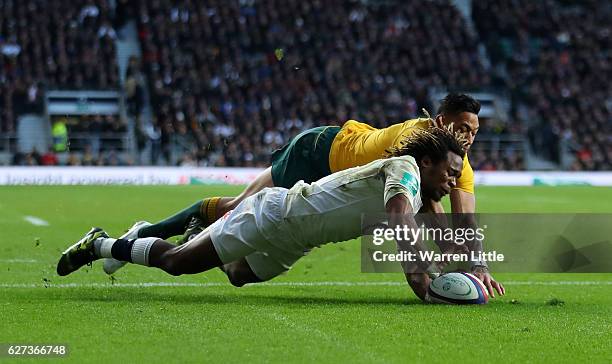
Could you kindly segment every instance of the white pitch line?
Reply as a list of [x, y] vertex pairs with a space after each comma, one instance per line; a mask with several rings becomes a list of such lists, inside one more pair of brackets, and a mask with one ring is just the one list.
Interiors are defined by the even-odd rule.
[[38, 261], [33, 259], [0, 259], [0, 263], [38, 263]]
[[24, 220], [25, 220], [33, 225], [38, 226], [49, 226], [50, 224], [46, 221], [40, 218], [33, 216], [31, 216], [27, 215], [29, 216], [24, 216]]
[[[177, 288], [186, 287], [199, 287], [203, 288], [212, 287], [231, 287], [229, 283], [217, 282], [198, 283], [168, 282], [145, 282], [141, 283], [72, 283], [58, 284], [28, 283], [0, 284], [0, 288], [5, 289], [32, 288], [111, 288], [115, 287], [122, 288], [140, 288], [163, 287], [173, 287]], [[270, 286], [277, 287], [360, 287], [383, 286], [402, 286], [407, 283], [401, 282], [388, 281], [372, 282], [329, 281], [324, 281], [320, 282], [271, 282], [248, 285], [248, 287]], [[516, 286], [525, 286], [529, 285], [540, 286], [604, 286], [612, 285], [612, 281], [507, 281], [503, 285]]]
[[577, 286], [584, 285], [612, 285], [612, 281], [510, 281], [506, 282], [501, 282], [505, 285], [531, 285], [548, 286], [579, 285]]

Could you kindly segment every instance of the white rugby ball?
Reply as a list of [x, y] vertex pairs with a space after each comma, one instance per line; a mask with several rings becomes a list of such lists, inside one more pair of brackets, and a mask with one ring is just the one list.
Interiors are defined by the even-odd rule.
[[459, 304], [486, 304], [489, 298], [487, 291], [483, 283], [477, 277], [472, 274], [464, 272], [454, 272], [442, 275], [433, 280], [428, 289], [428, 301], [434, 303]]

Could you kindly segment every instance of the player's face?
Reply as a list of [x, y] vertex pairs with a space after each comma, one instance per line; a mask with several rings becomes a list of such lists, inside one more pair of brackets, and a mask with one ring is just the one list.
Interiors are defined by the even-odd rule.
[[477, 115], [473, 113], [467, 112], [463, 112], [455, 115], [441, 115], [442, 120], [445, 125], [453, 124], [453, 130], [460, 133], [465, 137], [468, 142], [467, 149], [469, 149], [473, 143], [479, 128], [479, 120]]
[[436, 201], [440, 201], [442, 197], [450, 193], [451, 189], [455, 187], [457, 178], [461, 175], [461, 173], [463, 162], [460, 156], [452, 152], [448, 152], [448, 156], [446, 160], [443, 160], [435, 164], [424, 165], [421, 171], [422, 175], [422, 192], [423, 198], [427, 198]]

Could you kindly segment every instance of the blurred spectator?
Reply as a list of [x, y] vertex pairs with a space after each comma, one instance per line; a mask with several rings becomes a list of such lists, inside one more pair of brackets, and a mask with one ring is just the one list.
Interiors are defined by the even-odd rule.
[[68, 156], [66, 163], [67, 166], [80, 166], [81, 164], [79, 157], [74, 153], [69, 153]]
[[35, 157], [37, 156], [33, 154], [35, 153], [29, 153], [25, 155], [24, 164], [22, 165], [29, 166], [35, 166], [40, 165], [38, 158]]
[[53, 124], [52, 129], [52, 133], [53, 149], [57, 152], [63, 152], [67, 150], [68, 144], [68, 131], [66, 125], [65, 119], [57, 119]]
[[58, 159], [53, 149], [54, 148], [49, 148], [49, 149], [46, 153], [42, 155], [41, 160], [41, 165], [48, 166], [53, 166], [58, 165]]
[[97, 160], [94, 158], [91, 147], [90, 145], [86, 146], [82, 157], [82, 165], [85, 166], [92, 166], [97, 164]]
[[25, 155], [21, 152], [17, 152], [13, 154], [13, 159], [12, 157], [11, 165], [20, 166], [24, 165]]
[[198, 165], [193, 153], [185, 153], [179, 163], [179, 166], [184, 167], [197, 167], [197, 165]]
[[125, 88], [127, 108], [127, 112], [131, 115], [137, 117], [140, 115], [144, 103], [143, 84], [143, 76], [141, 72], [138, 58], [132, 56], [129, 60], [126, 73]]

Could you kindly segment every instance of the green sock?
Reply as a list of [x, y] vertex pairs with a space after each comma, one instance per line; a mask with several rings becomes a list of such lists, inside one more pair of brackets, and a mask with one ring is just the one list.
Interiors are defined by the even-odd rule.
[[142, 228], [138, 233], [138, 238], [151, 237], [156, 237], [164, 239], [174, 236], [183, 234], [192, 217], [197, 217], [201, 218], [206, 226], [210, 225], [217, 219], [216, 214], [216, 207], [221, 197], [213, 197], [200, 200], [189, 207], [153, 225]]
[[200, 200], [189, 207], [161, 221], [149, 226], [142, 228], [138, 233], [138, 238], [149, 237], [156, 237], [164, 239], [174, 236], [183, 234], [187, 225], [193, 216], [201, 217], [201, 207], [206, 200]]

